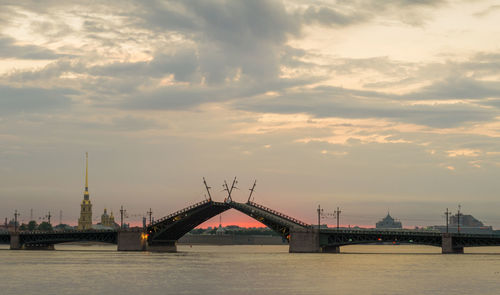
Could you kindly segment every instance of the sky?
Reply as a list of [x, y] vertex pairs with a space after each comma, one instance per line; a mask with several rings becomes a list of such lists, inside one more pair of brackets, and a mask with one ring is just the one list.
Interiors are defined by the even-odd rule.
[[[0, 0], [0, 218], [12, 218], [15, 208], [21, 213], [20, 220], [28, 220], [32, 207], [36, 219], [50, 212], [57, 223], [62, 209], [64, 222], [76, 224], [84, 189], [85, 152], [89, 152], [89, 189], [96, 223], [105, 208], [116, 214], [122, 204], [129, 214], [128, 222], [136, 222], [151, 208], [156, 219], [206, 198], [202, 180], [205, 176], [215, 200], [223, 201], [222, 183], [239, 177], [233, 200], [245, 202], [256, 178], [255, 201], [309, 223], [315, 223], [318, 204], [328, 213], [341, 207], [341, 224], [372, 226], [389, 212], [407, 227], [443, 224], [446, 207], [455, 213], [460, 203], [464, 214], [471, 214], [485, 223], [500, 229], [500, 4], [494, 0], [427, 0], [247, 1], [243, 0], [169, 1], [18, 1]], [[223, 213], [223, 224], [256, 225], [255, 221], [238, 212]], [[218, 225], [217, 216], [203, 226]]]

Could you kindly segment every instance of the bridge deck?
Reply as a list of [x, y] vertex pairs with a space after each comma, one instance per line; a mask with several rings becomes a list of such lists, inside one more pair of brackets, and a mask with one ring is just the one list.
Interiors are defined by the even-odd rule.
[[255, 203], [251, 201], [248, 201], [247, 204], [254, 207], [262, 210], [270, 214], [275, 215], [291, 223], [293, 223], [302, 227], [309, 227], [310, 225], [295, 218], [294, 218], [282, 213], [259, 204]]
[[199, 202], [189, 206], [181, 209], [168, 215], [161, 218], [155, 221], [151, 226], [154, 226], [160, 224], [166, 220], [170, 219], [170, 218], [178, 216], [185, 212], [189, 211], [202, 205], [207, 204], [211, 202], [210, 200], [206, 200]]
[[0, 233], [0, 244], [10, 244], [10, 234], [6, 232], [4, 233]]
[[80, 231], [77, 230], [73, 231], [63, 231], [59, 232], [55, 231], [42, 232], [36, 231], [31, 232], [25, 231], [19, 233], [20, 244], [45, 244], [50, 245], [62, 243], [73, 242], [85, 241], [94, 242], [101, 242], [106, 243], [117, 244], [118, 231], [108, 230], [90, 230]]
[[[434, 232], [410, 230], [387, 230], [365, 229], [321, 229], [320, 245], [337, 246], [356, 244], [386, 242], [391, 242], [417, 244], [421, 244], [441, 247], [443, 234], [439, 232]], [[449, 235], [453, 238], [453, 247], [500, 246], [500, 235], [466, 234], [459, 234], [455, 233]]]
[[216, 202], [210, 200], [206, 200], [177, 211], [164, 217], [148, 227], [147, 229], [148, 235], [148, 243], [159, 243], [163, 241], [175, 241], [193, 229], [200, 224], [213, 217], [231, 208], [226, 203]]

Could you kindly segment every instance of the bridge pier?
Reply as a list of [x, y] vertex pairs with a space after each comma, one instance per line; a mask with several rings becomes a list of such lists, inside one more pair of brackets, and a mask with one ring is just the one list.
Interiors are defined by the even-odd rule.
[[289, 249], [289, 253], [317, 253], [322, 252], [319, 245], [319, 241], [318, 230], [314, 229], [305, 229], [303, 230], [293, 230], [290, 232]]
[[20, 240], [20, 234], [18, 233], [11, 233], [10, 238], [10, 249], [13, 250], [53, 250], [55, 249], [53, 244], [33, 243], [22, 244]]
[[20, 250], [21, 248], [20, 237], [19, 233], [11, 233], [10, 236], [10, 249], [13, 250]]
[[340, 253], [340, 246], [325, 246], [321, 247], [321, 252], [324, 253]]
[[177, 252], [177, 248], [176, 245], [177, 241], [173, 240], [167, 240], [163, 241], [156, 240], [152, 242], [147, 246], [147, 250], [151, 252], [168, 252], [173, 253]]
[[442, 254], [463, 254], [464, 252], [464, 248], [462, 247], [454, 246], [453, 243], [453, 239], [451, 234], [449, 233], [446, 233], [442, 234]]
[[146, 251], [146, 245], [147, 235], [140, 231], [118, 231], [118, 241], [117, 251]]
[[21, 249], [26, 250], [55, 250], [55, 248], [53, 244], [24, 244]]

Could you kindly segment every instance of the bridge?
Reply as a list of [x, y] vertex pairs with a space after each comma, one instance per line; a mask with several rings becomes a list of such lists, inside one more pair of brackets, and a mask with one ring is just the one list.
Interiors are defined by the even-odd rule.
[[310, 227], [308, 224], [274, 210], [250, 201], [243, 203], [234, 202], [230, 198], [225, 202], [216, 202], [209, 199], [185, 208], [164, 217], [147, 227], [148, 241], [148, 248], [157, 251], [176, 251], [176, 241], [190, 231], [207, 220], [229, 209], [235, 209], [251, 217], [280, 234], [285, 239], [289, 239], [292, 230], [304, 230]]
[[0, 232], [0, 244], [10, 244], [10, 234], [7, 232]]
[[[111, 230], [95, 230], [79, 231], [76, 230], [72, 231], [24, 231], [17, 233], [11, 233], [7, 242], [11, 245], [11, 249], [26, 249], [49, 250], [54, 249], [54, 245], [56, 244], [72, 242], [97, 242], [117, 244], [118, 240], [118, 232]], [[5, 237], [2, 241], [6, 241]]]
[[176, 241], [191, 230], [207, 220], [229, 209], [235, 209], [251, 217], [272, 229], [289, 241], [290, 252], [329, 252], [338, 253], [341, 246], [360, 244], [393, 243], [401, 243], [425, 245], [441, 247], [443, 253], [463, 253], [463, 247], [494, 246], [500, 246], [500, 235], [442, 234], [443, 233], [417, 230], [385, 230], [363, 229], [320, 229], [279, 212], [250, 201], [246, 203], [238, 203], [230, 199], [225, 202], [216, 202], [207, 200], [190, 206], [159, 219], [153, 224], [147, 227], [148, 241], [148, 249], [152, 251], [161, 251], [172, 252], [176, 251]]
[[445, 234], [418, 230], [386, 230], [364, 229], [338, 229], [320, 228], [306, 223], [282, 213], [251, 201], [244, 203], [235, 202], [229, 197], [223, 202], [217, 202], [210, 199], [197, 203], [177, 211], [157, 220], [143, 231], [100, 231], [94, 230], [54, 232], [34, 232], [0, 233], [0, 243], [10, 244], [11, 249], [54, 249], [54, 244], [84, 241], [117, 244], [119, 251], [143, 251], [176, 252], [176, 240], [209, 219], [221, 213], [231, 209], [237, 210], [255, 219], [278, 233], [285, 239], [289, 241], [289, 251], [295, 253], [305, 252], [309, 253], [320, 252], [338, 253], [341, 246], [360, 244], [393, 243], [402, 243], [434, 246], [442, 248], [442, 253], [463, 253], [464, 247], [492, 246], [500, 246], [500, 235]]
[[496, 246], [500, 246], [500, 235], [486, 234], [475, 234], [447, 233], [433, 232], [418, 230], [387, 230], [365, 229], [325, 229], [309, 228], [308, 230], [293, 232], [290, 241], [290, 252], [322, 252], [339, 253], [341, 246], [364, 244], [382, 244], [386, 243], [401, 244], [414, 244], [441, 247], [443, 254], [454, 253], [463, 253], [465, 247]]

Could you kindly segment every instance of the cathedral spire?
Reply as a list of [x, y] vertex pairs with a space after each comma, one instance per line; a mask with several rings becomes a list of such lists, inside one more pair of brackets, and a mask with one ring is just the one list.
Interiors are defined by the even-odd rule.
[[89, 199], [88, 184], [88, 152], [86, 152], [86, 171], [85, 182], [85, 186], [84, 199], [87, 200]]
[[78, 221], [78, 229], [81, 230], [85, 230], [92, 229], [92, 206], [91, 202], [89, 198], [88, 183], [88, 153], [86, 152], [85, 179], [85, 185], [84, 198], [81, 204], [81, 208], [80, 217]]

